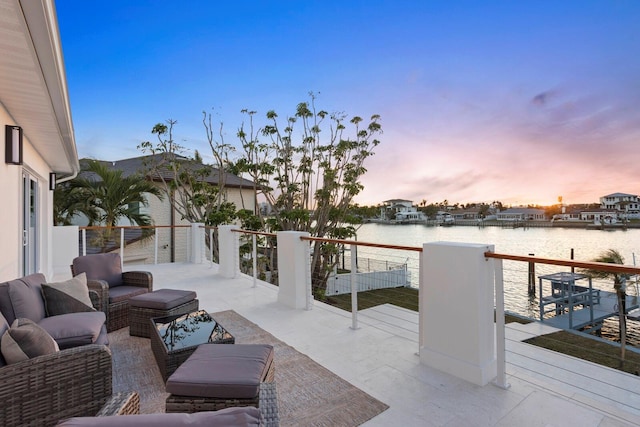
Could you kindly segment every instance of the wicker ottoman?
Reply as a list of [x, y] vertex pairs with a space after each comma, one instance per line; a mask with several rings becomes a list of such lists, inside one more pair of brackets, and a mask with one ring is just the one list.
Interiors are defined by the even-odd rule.
[[157, 317], [162, 317], [185, 314], [193, 311], [197, 311], [199, 304], [196, 298], [196, 292], [170, 289], [162, 289], [136, 296], [129, 299], [129, 317], [130, 335], [150, 338], [151, 319]]
[[171, 394], [166, 399], [166, 412], [188, 412], [212, 411], [235, 406], [260, 406], [260, 398], [261, 382], [274, 382], [273, 346], [258, 344], [239, 344], [227, 345], [203, 344], [168, 378], [166, 385], [166, 391]]

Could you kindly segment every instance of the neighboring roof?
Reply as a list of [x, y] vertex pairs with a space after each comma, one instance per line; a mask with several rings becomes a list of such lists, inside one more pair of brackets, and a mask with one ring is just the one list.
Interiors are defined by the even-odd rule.
[[617, 197], [617, 198], [624, 197], [638, 197], [637, 195], [624, 193], [613, 193], [602, 197], [604, 198]]
[[[160, 154], [156, 154], [114, 161], [97, 160], [110, 168], [123, 171], [125, 177], [136, 174], [141, 174], [148, 170], [148, 163], [155, 161], [161, 162], [164, 155]], [[225, 186], [233, 188], [253, 188], [255, 184], [251, 181], [229, 173], [226, 173], [226, 179]], [[210, 183], [217, 186], [219, 183], [218, 169], [213, 168], [212, 173], [206, 178], [206, 182]], [[170, 180], [173, 178], [173, 172], [167, 169], [162, 175], [163, 179]], [[155, 176], [145, 175], [152, 180], [159, 180], [160, 176]], [[175, 155], [177, 158], [189, 162], [187, 158]], [[89, 159], [83, 159], [79, 161], [83, 164], [89, 161]], [[199, 167], [202, 165], [194, 164], [194, 167]]]
[[398, 199], [390, 199], [392, 200], [383, 201], [384, 204], [391, 204], [408, 203], [412, 203], [414, 202], [410, 200]]
[[54, 4], [52, 0], [0, 0], [0, 77], [0, 102], [7, 110], [15, 124], [23, 128], [23, 135], [34, 147], [54, 172], [63, 175], [73, 175], [79, 170], [79, 166], [75, 141], [61, 44]]

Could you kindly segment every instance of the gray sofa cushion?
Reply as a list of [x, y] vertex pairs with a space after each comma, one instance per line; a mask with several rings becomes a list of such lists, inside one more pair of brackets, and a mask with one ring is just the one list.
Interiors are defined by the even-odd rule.
[[232, 407], [213, 412], [200, 412], [189, 414], [182, 413], [150, 414], [144, 414], [120, 416], [94, 417], [78, 417], [65, 420], [56, 425], [65, 427], [96, 426], [155, 427], [177, 427], [188, 426], [195, 427], [199, 426], [222, 427], [256, 427], [262, 425], [261, 415], [259, 409], [252, 407]]
[[[45, 317], [45, 309], [41, 291], [41, 284], [47, 282], [43, 274], [33, 274], [9, 282], [9, 294], [13, 308], [15, 318], [27, 318], [32, 320], [37, 323]], [[13, 320], [7, 319], [9, 321], [13, 322]]]
[[109, 288], [109, 303], [115, 303], [129, 300], [132, 297], [143, 294], [147, 293], [148, 289], [145, 287], [130, 286], [126, 285], [122, 285], [114, 288]]
[[9, 324], [10, 324], [15, 320], [15, 316], [9, 293], [9, 282], [0, 283], [0, 311], [3, 315]]
[[196, 292], [191, 291], [168, 289], [161, 289], [155, 291], [136, 296], [129, 300], [129, 305], [131, 306], [154, 309], [161, 310], [168, 310], [194, 300], [197, 296]]
[[43, 283], [41, 286], [47, 316], [52, 316], [70, 313], [95, 311], [92, 305], [90, 297], [85, 273], [82, 273], [69, 280], [63, 282], [53, 283]]
[[95, 343], [99, 336], [106, 319], [105, 313], [98, 311], [91, 312], [71, 313], [43, 318], [38, 324], [50, 334], [62, 349], [78, 346]]
[[5, 331], [1, 338], [0, 347], [5, 361], [9, 364], [16, 363], [36, 357], [57, 352], [59, 348], [57, 344], [49, 334], [45, 330], [30, 319], [20, 318], [14, 321], [10, 328]]
[[[0, 338], [1, 338], [6, 330], [9, 329], [9, 325], [6, 319], [0, 311]], [[0, 351], [0, 367], [5, 366], [6, 362]]]
[[114, 287], [122, 285], [122, 272], [120, 255], [115, 253], [108, 253], [104, 254], [97, 254], [78, 257], [73, 260], [73, 269], [75, 276], [83, 272], [87, 274], [87, 280], [105, 280], [109, 285], [109, 287]]
[[194, 352], [168, 379], [166, 385], [166, 391], [171, 394], [185, 396], [223, 398], [253, 398], [258, 395], [260, 384], [265, 375], [273, 359], [273, 349], [272, 345], [254, 344], [237, 344], [233, 345], [217, 344], [202, 344]]

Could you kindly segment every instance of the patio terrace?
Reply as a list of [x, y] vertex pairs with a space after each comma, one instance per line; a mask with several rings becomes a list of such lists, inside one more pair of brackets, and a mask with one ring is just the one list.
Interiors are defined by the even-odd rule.
[[192, 289], [197, 291], [201, 308], [214, 312], [232, 309], [359, 388], [391, 407], [368, 422], [365, 426], [539, 426], [543, 425], [618, 426], [640, 425], [640, 381], [638, 377], [522, 343], [525, 338], [554, 330], [538, 323], [528, 325], [510, 324], [506, 326], [506, 374], [510, 388], [505, 390], [492, 384], [478, 386], [420, 363], [418, 355], [418, 314], [388, 305], [360, 311], [359, 330], [351, 329], [351, 314], [331, 306], [315, 301], [311, 310], [293, 309], [277, 302], [278, 287], [259, 281], [254, 288], [252, 278], [243, 274], [233, 278], [222, 277], [217, 264], [207, 262], [200, 264], [186, 263], [126, 266], [126, 270], [148, 270], [154, 274], [154, 288]]

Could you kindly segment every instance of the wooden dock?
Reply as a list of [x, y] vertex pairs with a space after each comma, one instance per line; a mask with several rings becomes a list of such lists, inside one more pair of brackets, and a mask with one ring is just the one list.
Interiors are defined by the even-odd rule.
[[[586, 328], [594, 330], [599, 330], [604, 320], [618, 315], [617, 298], [616, 293], [599, 290], [599, 301], [587, 306], [582, 306], [555, 316], [541, 319], [544, 324], [562, 329], [572, 329], [577, 330]], [[628, 313], [633, 310], [640, 308], [637, 297], [633, 296], [626, 296], [626, 312]]]

